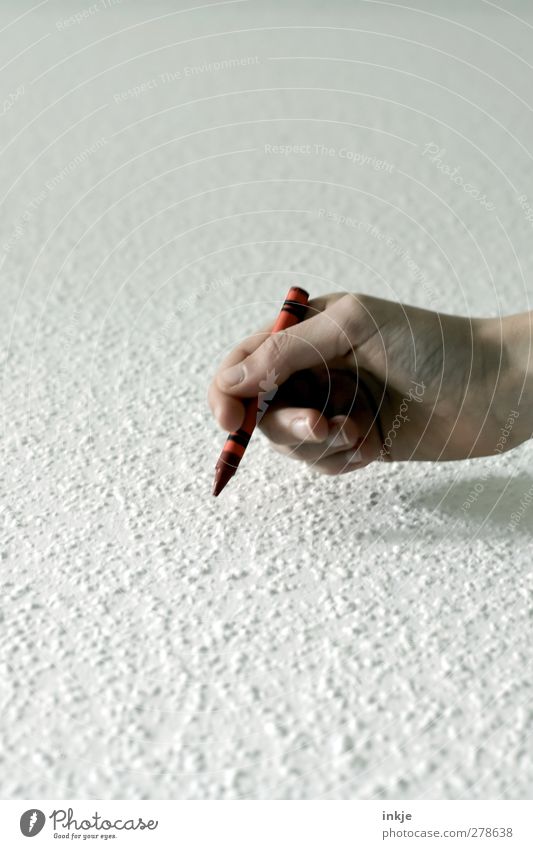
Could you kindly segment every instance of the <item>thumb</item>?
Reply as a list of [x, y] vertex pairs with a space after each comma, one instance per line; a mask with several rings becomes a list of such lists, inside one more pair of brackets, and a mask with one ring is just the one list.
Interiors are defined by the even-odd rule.
[[225, 392], [242, 397], [252, 397], [271, 387], [273, 379], [279, 384], [283, 383], [295, 372], [323, 365], [352, 351], [356, 353], [356, 339], [366, 340], [369, 335], [368, 325], [376, 329], [371, 317], [355, 295], [344, 295], [323, 311], [293, 327], [271, 335], [249, 355], [219, 374], [218, 381], [220, 388]]

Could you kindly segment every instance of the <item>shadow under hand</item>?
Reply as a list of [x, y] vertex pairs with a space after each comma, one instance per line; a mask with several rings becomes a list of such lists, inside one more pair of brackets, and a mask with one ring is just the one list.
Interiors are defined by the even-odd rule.
[[517, 531], [523, 534], [529, 534], [533, 529], [533, 477], [526, 474], [519, 474], [515, 476], [492, 475], [460, 481], [448, 487], [443, 486], [425, 489], [419, 498], [413, 499], [413, 504], [422, 509], [445, 513], [452, 518], [477, 526], [501, 530], [506, 529], [510, 532]]

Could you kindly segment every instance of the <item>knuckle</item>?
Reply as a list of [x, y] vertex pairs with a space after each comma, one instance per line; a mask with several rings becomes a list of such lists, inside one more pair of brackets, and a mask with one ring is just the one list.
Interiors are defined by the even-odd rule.
[[336, 304], [336, 314], [339, 354], [343, 354], [358, 342], [361, 336], [362, 329], [368, 321], [370, 312], [369, 296], [362, 294], [353, 294], [349, 293], [342, 296]]
[[336, 315], [338, 330], [339, 343], [342, 349], [345, 351], [354, 340], [354, 336], [360, 314], [360, 307], [356, 295], [346, 294], [337, 302]]
[[287, 351], [289, 337], [285, 331], [281, 331], [271, 335], [266, 341], [263, 347], [266, 360], [270, 363], [276, 362], [283, 358]]
[[346, 326], [350, 329], [360, 327], [362, 323], [366, 322], [370, 313], [370, 308], [369, 297], [364, 294], [350, 294], [346, 296], [345, 308], [346, 316]]

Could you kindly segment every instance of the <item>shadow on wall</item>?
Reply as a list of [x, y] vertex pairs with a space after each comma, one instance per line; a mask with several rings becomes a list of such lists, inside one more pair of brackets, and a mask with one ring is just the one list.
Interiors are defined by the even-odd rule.
[[489, 527], [529, 534], [533, 528], [533, 477], [525, 474], [513, 476], [490, 476], [475, 478], [457, 483], [450, 487], [443, 486], [426, 489], [414, 502], [418, 507], [428, 510], [444, 512], [454, 519]]

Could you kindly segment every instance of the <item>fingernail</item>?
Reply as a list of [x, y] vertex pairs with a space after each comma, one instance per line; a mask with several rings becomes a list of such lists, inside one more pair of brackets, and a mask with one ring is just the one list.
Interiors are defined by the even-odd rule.
[[350, 441], [345, 431], [341, 427], [340, 429], [336, 428], [331, 431], [329, 437], [329, 446], [332, 448], [345, 447], [349, 445]]
[[245, 376], [245, 372], [244, 368], [241, 364], [237, 364], [222, 371], [220, 376], [223, 382], [229, 387], [237, 385], [243, 381]]
[[301, 440], [308, 439], [312, 435], [312, 431], [310, 427], [307, 419], [302, 417], [294, 419], [291, 423], [291, 431], [295, 437]]
[[362, 453], [360, 448], [359, 448], [351, 454], [348, 460], [348, 465], [359, 463], [363, 460]]

